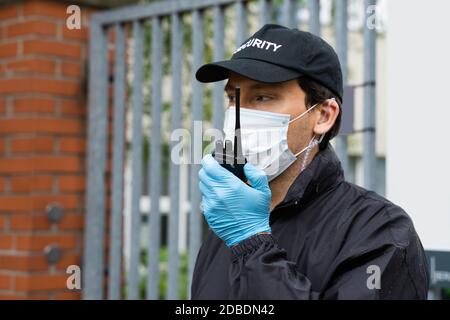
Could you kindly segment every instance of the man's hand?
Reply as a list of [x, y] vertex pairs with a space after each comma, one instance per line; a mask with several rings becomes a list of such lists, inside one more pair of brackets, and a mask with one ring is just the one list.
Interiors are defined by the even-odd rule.
[[271, 193], [265, 172], [248, 163], [244, 167], [245, 174], [251, 186], [246, 184], [223, 167], [209, 154], [202, 159], [202, 168], [199, 172], [199, 186], [202, 193], [202, 203], [205, 218], [211, 228], [229, 247], [238, 243], [258, 233], [271, 231], [269, 224], [269, 213]]

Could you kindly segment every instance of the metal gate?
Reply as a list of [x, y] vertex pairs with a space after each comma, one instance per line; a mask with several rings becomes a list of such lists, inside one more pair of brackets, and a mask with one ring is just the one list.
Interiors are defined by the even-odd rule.
[[[193, 72], [206, 61], [229, 58], [233, 49], [265, 23], [272, 22], [292, 27], [305, 28], [316, 34], [320, 33], [320, 0], [296, 0], [167, 0], [140, 6], [131, 6], [99, 13], [92, 16], [90, 28], [89, 87], [87, 210], [83, 274], [83, 299], [119, 298], [176, 299], [189, 296], [190, 281], [197, 253], [201, 244], [203, 231], [197, 176], [199, 164], [186, 165], [173, 163], [167, 156], [177, 143], [167, 138], [177, 128], [194, 129], [196, 121], [204, 120], [203, 125], [221, 129], [224, 112], [223, 82], [205, 86], [196, 81]], [[343, 67], [345, 82], [347, 78], [347, 0], [334, 0], [336, 48]], [[374, 83], [375, 30], [365, 29], [366, 83]], [[374, 91], [372, 85], [365, 90], [367, 111], [366, 127], [373, 128]], [[180, 294], [180, 258], [187, 242], [187, 285]], [[168, 259], [166, 266], [160, 262], [161, 236], [167, 229]], [[303, 26], [296, 17], [300, 6], [310, 11], [309, 25]], [[337, 143], [337, 149], [345, 167], [347, 155], [346, 139], [341, 137]], [[163, 269], [167, 274], [167, 292], [160, 293], [160, 277]], [[128, 236], [124, 237], [124, 212], [129, 212]], [[140, 244], [144, 215], [146, 219], [145, 245]], [[373, 147], [374, 132], [367, 132], [367, 143]], [[130, 184], [124, 177], [131, 167]], [[163, 216], [168, 218], [167, 225], [161, 228]], [[368, 149], [368, 162], [375, 156]], [[146, 256], [146, 264], [141, 264], [142, 255]], [[376, 1], [365, 1], [366, 7]], [[111, 171], [111, 184], [106, 178]], [[128, 240], [124, 251], [124, 238]], [[115, 53], [110, 57], [112, 47]], [[105, 251], [105, 238], [108, 242]]]

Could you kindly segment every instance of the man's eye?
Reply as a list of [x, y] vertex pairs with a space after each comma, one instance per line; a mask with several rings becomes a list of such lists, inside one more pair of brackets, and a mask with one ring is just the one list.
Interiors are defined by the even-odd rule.
[[271, 98], [267, 96], [257, 96], [256, 99], [256, 101], [261, 102], [265, 102], [270, 101]]
[[236, 97], [232, 96], [228, 96], [229, 102], [234, 102], [234, 98]]

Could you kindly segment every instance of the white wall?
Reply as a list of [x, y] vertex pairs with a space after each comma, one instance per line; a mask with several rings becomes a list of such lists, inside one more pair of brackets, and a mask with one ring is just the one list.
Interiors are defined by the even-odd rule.
[[387, 42], [387, 103], [386, 110], [387, 132], [386, 138], [387, 162], [387, 198], [404, 208], [412, 218], [425, 249], [450, 251], [450, 73], [450, 26], [448, 22], [450, 11], [450, 0], [395, 0], [388, 1]]

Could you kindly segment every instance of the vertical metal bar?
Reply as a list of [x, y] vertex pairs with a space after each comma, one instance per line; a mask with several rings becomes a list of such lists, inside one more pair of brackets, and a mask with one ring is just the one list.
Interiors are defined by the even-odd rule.
[[150, 206], [150, 213], [148, 225], [148, 237], [147, 260], [148, 265], [147, 274], [147, 299], [158, 299], [159, 295], [159, 260], [160, 232], [161, 218], [160, 214], [159, 199], [161, 191], [161, 140], [162, 90], [161, 86], [162, 82], [162, 51], [163, 47], [162, 36], [162, 22], [160, 17], [154, 17], [152, 20], [152, 50], [151, 54], [152, 64], [152, 110], [151, 112], [152, 120], [150, 136], [150, 151], [149, 168], [150, 176], [149, 180], [150, 196], [151, 205]]
[[109, 299], [120, 299], [121, 277], [122, 224], [123, 194], [124, 130], [125, 91], [125, 35], [123, 26], [120, 24], [115, 24], [115, 59], [114, 82], [114, 108], [113, 131], [113, 161], [112, 184], [112, 202], [111, 225], [111, 237], [109, 269], [110, 271], [109, 278], [108, 295]]
[[128, 275], [128, 299], [139, 299], [139, 271], [140, 249], [140, 226], [141, 218], [140, 205], [142, 182], [142, 123], [143, 101], [142, 93], [143, 75], [143, 29], [141, 21], [135, 20], [133, 24], [134, 57], [133, 66], [133, 94], [132, 99], [133, 117], [132, 140], [132, 195], [131, 214], [130, 261]]
[[336, 45], [337, 52], [341, 65], [344, 85], [348, 80], [348, 30], [347, 26], [348, 20], [348, 0], [336, 0], [336, 15], [335, 19]]
[[162, 105], [162, 59], [163, 55], [162, 26], [162, 21], [160, 17], [154, 17], [152, 20], [152, 50], [151, 54], [152, 68], [152, 108], [151, 115], [152, 119], [150, 137], [151, 137], [150, 154], [150, 179], [149, 183], [151, 204], [149, 221], [148, 248], [147, 259], [148, 263], [147, 294], [147, 299], [159, 299], [159, 261], [160, 239], [160, 210], [159, 201], [161, 190], [161, 156], [162, 152], [161, 143], [161, 127]]
[[[190, 294], [190, 290], [192, 278], [196, 257], [201, 244], [202, 224], [200, 213], [200, 204], [201, 198], [198, 183], [198, 172], [200, 169], [200, 164], [202, 152], [202, 140], [194, 139], [191, 150], [193, 155], [191, 158], [192, 162], [191, 169], [190, 205], [189, 226], [189, 252], [188, 271], [189, 277], [188, 294]], [[193, 13], [193, 40], [192, 44], [193, 50], [193, 70], [197, 70], [204, 61], [204, 33], [203, 12], [196, 10]], [[192, 132], [195, 138], [198, 131], [198, 126], [200, 126], [200, 137], [201, 135], [201, 123], [203, 112], [203, 86], [197, 81], [193, 74], [192, 81]]]
[[320, 36], [320, 0], [308, 0], [309, 20], [309, 32], [318, 36]]
[[[213, 9], [213, 61], [220, 61], [224, 59], [224, 37], [225, 39], [224, 31], [225, 27], [224, 22], [224, 7], [220, 6], [215, 6]], [[213, 128], [222, 129], [224, 118], [224, 103], [223, 82], [213, 82], [212, 101], [213, 105], [212, 122]]]
[[[347, 27], [348, 13], [348, 5], [347, 0], [336, 0], [335, 32], [336, 36], [336, 49], [341, 65], [344, 86], [348, 81], [348, 31]], [[339, 158], [341, 162], [344, 173], [348, 173], [349, 167], [347, 135], [338, 135], [336, 138], [336, 151]]]
[[107, 99], [108, 95], [107, 84], [107, 63], [108, 63], [106, 30], [94, 18], [91, 22], [90, 37], [90, 43], [89, 94], [88, 98], [89, 104], [88, 141], [87, 190], [86, 198], [87, 214], [85, 225], [86, 234], [84, 245], [84, 269], [83, 299], [103, 299], [104, 243], [105, 190], [104, 175], [106, 164]]
[[236, 2], [236, 47], [239, 47], [248, 37], [248, 25], [247, 16], [248, 18], [247, 2], [242, 0]]
[[365, 131], [363, 134], [363, 168], [364, 186], [370, 190], [374, 190], [375, 186], [375, 179], [374, 175], [376, 166], [375, 143], [375, 117], [376, 97], [375, 93], [376, 51], [376, 31], [375, 27], [368, 24], [369, 17], [374, 13], [369, 9], [376, 5], [376, 0], [365, 0], [364, 4], [365, 16], [364, 30], [363, 34], [364, 38], [364, 80], [365, 84], [364, 91], [364, 127]]
[[[169, 222], [169, 255], [168, 278], [168, 286], [167, 299], [178, 299], [179, 260], [178, 243], [179, 221], [179, 192], [180, 170], [179, 165], [175, 163], [171, 159], [169, 178], [170, 205]], [[182, 65], [183, 43], [183, 35], [182, 16], [178, 13], [173, 13], [171, 24], [171, 61], [172, 83], [171, 129], [172, 132], [181, 127], [182, 100]], [[174, 140], [171, 144], [171, 151], [176, 143]]]
[[293, 28], [297, 26], [296, 19], [296, 11], [297, 13], [296, 6], [296, 1], [290, 0], [284, 0], [282, 4], [282, 24], [286, 26], [286, 27]]
[[272, 12], [272, 5], [270, 0], [259, 0], [260, 14], [260, 26], [262, 26], [266, 24], [271, 22]]

